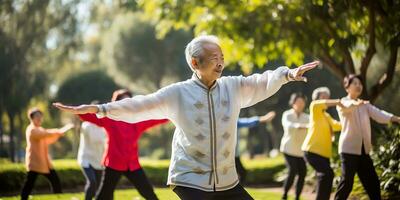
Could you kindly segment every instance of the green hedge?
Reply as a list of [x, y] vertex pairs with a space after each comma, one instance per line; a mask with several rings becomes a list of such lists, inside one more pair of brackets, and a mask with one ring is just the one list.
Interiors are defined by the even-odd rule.
[[[284, 168], [284, 162], [282, 157], [278, 157], [276, 158], [266, 158], [250, 160], [244, 159], [243, 163], [248, 171], [247, 180], [247, 185], [261, 185], [277, 183], [273, 180], [275, 175]], [[26, 171], [23, 164], [11, 163], [3, 163], [0, 166], [0, 193], [2, 194], [18, 192], [21, 188], [26, 176]], [[52, 162], [61, 180], [62, 187], [65, 189], [71, 189], [81, 187], [86, 183], [80, 167], [75, 160], [56, 160]], [[169, 160], [153, 160], [141, 159], [141, 164], [152, 184], [159, 186], [165, 186], [167, 180], [168, 172]], [[35, 189], [49, 188], [49, 184], [44, 177], [40, 176], [39, 177], [35, 184]], [[128, 181], [123, 177], [119, 184], [120, 185], [127, 185]]]

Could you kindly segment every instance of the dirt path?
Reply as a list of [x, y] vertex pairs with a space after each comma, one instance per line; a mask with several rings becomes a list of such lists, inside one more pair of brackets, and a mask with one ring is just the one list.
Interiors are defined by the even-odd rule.
[[[314, 200], [316, 196], [316, 195], [317, 194], [313, 193], [313, 189], [314, 188], [305, 186], [302, 192], [301, 197], [304, 200]], [[267, 188], [260, 189], [269, 192], [282, 193], [282, 187], [271, 187]], [[293, 187], [289, 192], [290, 195], [294, 195], [295, 192]], [[329, 199], [333, 200], [334, 194], [331, 194], [331, 198]]]

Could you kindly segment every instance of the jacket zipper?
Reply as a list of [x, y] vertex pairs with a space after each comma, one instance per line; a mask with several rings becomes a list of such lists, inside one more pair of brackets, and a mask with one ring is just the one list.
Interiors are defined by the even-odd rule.
[[212, 170], [210, 174], [209, 184], [211, 184], [212, 180], [213, 177], [215, 179], [213, 187], [214, 191], [216, 190], [215, 184], [219, 182], [218, 179], [216, 167], [216, 148], [215, 127], [215, 118], [213, 101], [211, 91], [209, 88], [207, 92], [208, 103], [210, 122], [210, 134], [211, 132], [210, 140], [211, 156], [211, 160]]

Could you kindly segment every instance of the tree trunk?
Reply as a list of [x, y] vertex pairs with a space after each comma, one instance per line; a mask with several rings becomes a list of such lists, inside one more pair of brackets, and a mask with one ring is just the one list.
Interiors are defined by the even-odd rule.
[[14, 114], [10, 112], [7, 112], [7, 113], [9, 120], [9, 155], [11, 162], [15, 162], [15, 154], [14, 137], [15, 129], [14, 118]]

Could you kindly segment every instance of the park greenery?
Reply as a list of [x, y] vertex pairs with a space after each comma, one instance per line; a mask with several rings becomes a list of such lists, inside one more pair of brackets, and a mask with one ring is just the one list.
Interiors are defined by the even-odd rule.
[[[293, 67], [316, 58], [322, 62], [321, 67], [308, 74], [308, 83], [291, 83], [269, 99], [242, 111], [241, 116], [261, 115], [273, 109], [278, 115], [271, 123], [263, 124], [252, 130], [240, 130], [240, 149], [243, 154], [251, 158], [261, 154], [267, 157], [272, 149], [277, 149], [283, 132], [280, 119], [283, 111], [287, 109], [290, 93], [301, 92], [310, 97], [314, 88], [327, 85], [332, 91], [332, 98], [340, 98], [345, 94], [341, 84], [343, 76], [349, 73], [361, 74], [365, 86], [363, 98], [368, 99], [380, 108], [399, 115], [400, 91], [399, 49], [400, 45], [400, 2], [391, 0], [313, 0], [309, 1], [263, 0], [220, 1], [206, 0], [122, 0], [118, 1], [100, 0], [65, 0], [1, 0], [0, 5], [0, 156], [16, 163], [7, 165], [18, 180], [22, 181], [24, 170], [22, 166], [25, 144], [25, 129], [28, 123], [26, 112], [33, 105], [44, 110], [44, 127], [58, 127], [67, 122], [74, 122], [77, 126], [52, 146], [52, 156], [57, 159], [75, 159], [79, 141], [79, 121], [76, 117], [61, 113], [50, 106], [52, 102], [59, 101], [69, 104], [89, 103], [93, 100], [108, 102], [111, 98], [112, 91], [118, 88], [128, 88], [135, 94], [147, 94], [169, 84], [189, 78], [191, 74], [184, 57], [184, 47], [194, 36], [207, 33], [220, 37], [226, 61], [225, 75], [232, 75], [256, 73], [282, 65]], [[391, 195], [400, 192], [399, 158], [400, 144], [398, 127], [373, 126], [374, 148], [373, 158], [381, 178], [382, 190]], [[168, 124], [148, 131], [140, 140], [140, 156], [153, 159], [169, 159], [174, 125]], [[269, 176], [278, 172], [263, 166], [258, 168], [253, 165], [249, 176], [250, 180], [266, 177], [260, 184], [275, 183]], [[60, 171], [67, 173], [81, 173], [77, 167], [64, 167], [60, 164]], [[155, 169], [166, 170], [167, 164], [155, 161]], [[164, 184], [166, 172], [162, 171], [160, 177], [155, 179], [158, 184]], [[6, 165], [1, 164], [0, 169], [4, 170]], [[336, 111], [330, 110], [334, 117]], [[338, 163], [336, 154], [334, 160]]]

